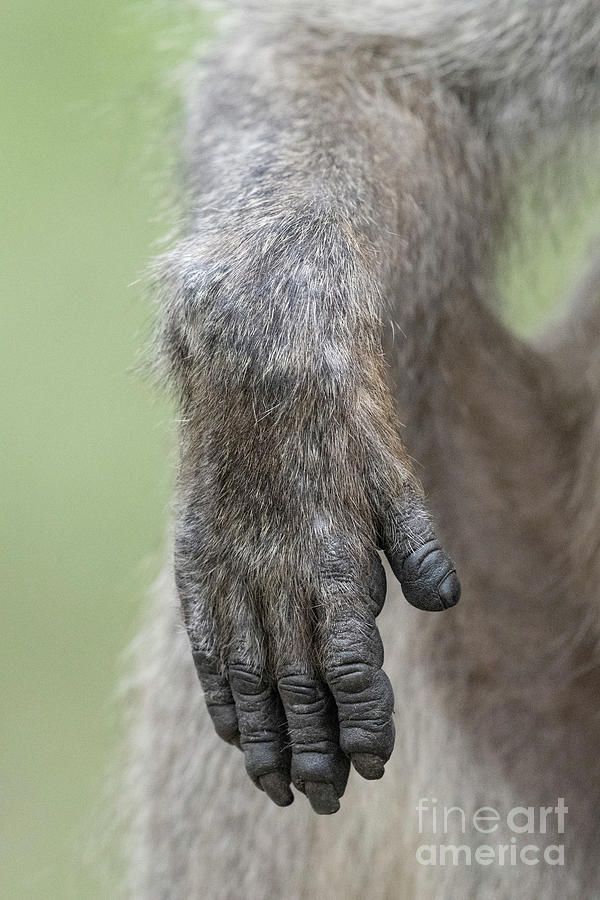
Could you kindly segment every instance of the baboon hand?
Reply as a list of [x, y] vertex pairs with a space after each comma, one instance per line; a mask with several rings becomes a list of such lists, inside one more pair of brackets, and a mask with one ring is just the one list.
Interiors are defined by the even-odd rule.
[[[375, 621], [384, 601], [387, 580], [376, 546], [383, 548], [409, 602], [422, 610], [442, 610], [457, 604], [461, 590], [452, 562], [441, 548], [420, 499], [412, 495], [387, 510], [387, 520], [375, 530], [358, 528], [355, 522], [315, 514], [308, 529], [305, 523], [277, 524], [274, 531], [258, 516], [248, 518], [232, 540], [240, 511], [220, 500], [217, 518], [206, 521], [205, 502], [190, 501], [180, 523], [176, 547], [176, 574], [196, 667], [216, 732], [226, 741], [242, 749], [248, 775], [279, 807], [293, 801], [290, 784], [307, 796], [315, 812], [326, 815], [338, 811], [351, 765], [366, 779], [380, 779], [394, 746], [393, 689], [383, 669], [383, 646]], [[303, 502], [290, 494], [281, 503]]]
[[213, 261], [199, 265], [207, 244], [184, 243], [172, 260], [172, 300], [165, 323], [164, 346], [182, 397], [182, 459], [175, 547], [176, 580], [197, 670], [217, 733], [242, 749], [249, 777], [279, 806], [293, 802], [290, 783], [307, 796], [316, 813], [337, 812], [351, 765], [367, 780], [381, 777], [394, 744], [393, 693], [383, 669], [383, 647], [375, 622], [384, 600], [385, 577], [378, 551], [383, 550], [410, 603], [423, 610], [442, 610], [457, 603], [460, 590], [453, 563], [442, 550], [420, 496], [399, 436], [383, 363], [375, 279], [364, 261], [365, 247], [329, 220], [292, 210], [268, 222], [264, 234], [255, 226], [216, 234]]

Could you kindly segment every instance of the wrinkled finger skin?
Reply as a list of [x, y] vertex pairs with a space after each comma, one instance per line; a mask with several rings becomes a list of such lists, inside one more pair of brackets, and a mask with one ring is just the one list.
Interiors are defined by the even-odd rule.
[[[315, 813], [327, 816], [339, 811], [351, 767], [366, 780], [381, 779], [394, 746], [394, 698], [391, 684], [383, 669], [383, 644], [375, 622], [385, 600], [386, 580], [382, 562], [374, 552], [367, 566], [355, 566], [342, 539], [329, 540], [318, 559], [320, 596], [312, 636], [312, 652], [290, 654], [290, 646], [272, 646], [268, 668], [260, 658], [254, 658], [252, 649], [275, 639], [251, 615], [238, 624], [229, 645], [245, 648], [243, 654], [193, 651], [193, 657], [215, 731], [225, 741], [241, 749], [249, 779], [281, 808], [294, 802], [293, 788], [306, 797]], [[459, 601], [460, 587], [452, 561], [442, 549], [421, 500], [413, 496], [390, 511], [380, 527], [381, 545], [408, 601], [419, 609], [433, 611], [448, 609]], [[183, 605], [201, 607], [210, 581], [193, 582], [194, 564], [183, 564], [187, 576], [177, 578]], [[187, 615], [187, 622], [194, 622], [192, 643], [219, 646], [213, 619]], [[198, 633], [198, 622], [206, 631]]]
[[416, 608], [427, 611], [441, 611], [455, 606], [460, 599], [461, 589], [454, 563], [442, 548], [434, 530], [431, 519], [420, 498], [413, 496], [408, 498], [397, 509], [389, 512], [384, 523], [382, 547], [396, 577], [400, 581], [406, 600]]
[[216, 732], [225, 742], [241, 747], [238, 721], [235, 703], [228, 678], [219, 671], [220, 667], [218, 662], [201, 651], [193, 651], [194, 664], [204, 692], [204, 698]]
[[240, 663], [229, 666], [229, 679], [236, 708], [241, 748], [244, 753], [246, 770], [254, 783], [265, 792], [277, 805], [284, 806], [292, 802], [293, 797], [289, 788], [290, 778], [289, 752], [285, 719], [276, 686], [265, 676]]
[[380, 778], [393, 749], [395, 731], [392, 717], [394, 702], [391, 684], [381, 668], [383, 661], [383, 646], [373, 618], [359, 619], [346, 611], [333, 625], [327, 638], [328, 650], [325, 669], [325, 675], [337, 707], [340, 730], [340, 747], [351, 760], [357, 772], [367, 779]]
[[333, 698], [326, 685], [315, 677], [291, 673], [279, 679], [278, 686], [286, 717], [291, 748], [291, 779], [297, 789], [306, 794], [314, 811], [320, 814], [330, 814], [339, 810], [339, 799], [345, 791], [350, 765], [349, 760], [340, 747], [338, 716]]

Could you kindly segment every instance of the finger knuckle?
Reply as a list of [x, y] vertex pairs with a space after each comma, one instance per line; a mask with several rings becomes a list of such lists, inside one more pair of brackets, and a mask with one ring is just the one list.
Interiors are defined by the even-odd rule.
[[228, 669], [231, 688], [237, 693], [243, 696], [258, 696], [264, 691], [266, 686], [262, 674], [249, 666], [240, 664], [231, 664]]
[[408, 554], [404, 564], [405, 577], [410, 581], [425, 581], [435, 586], [453, 568], [449, 559], [436, 540], [432, 540]]
[[222, 679], [222, 667], [218, 656], [214, 653], [201, 649], [195, 649], [192, 642], [192, 656], [197, 673], [204, 685], [205, 680], [207, 683], [216, 682]]
[[332, 688], [342, 693], [355, 694], [361, 693], [368, 690], [373, 685], [374, 672], [373, 668], [365, 662], [344, 662], [342, 661], [332, 664], [327, 673], [327, 679]]
[[382, 670], [375, 670], [370, 673], [368, 682], [363, 682], [362, 689], [338, 695], [338, 703], [342, 725], [347, 728], [356, 725], [361, 728], [377, 730], [385, 726], [392, 716], [394, 704], [393, 690], [388, 678]]
[[280, 678], [278, 682], [278, 689], [283, 702], [292, 706], [302, 705], [311, 705], [321, 699], [323, 691], [319, 689], [315, 679], [307, 675], [299, 674], [289, 674]]

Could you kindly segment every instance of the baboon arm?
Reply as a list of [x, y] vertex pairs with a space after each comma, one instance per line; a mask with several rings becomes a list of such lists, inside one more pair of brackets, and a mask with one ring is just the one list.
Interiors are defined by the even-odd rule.
[[[399, 436], [380, 343], [385, 300], [400, 270], [407, 304], [419, 305], [449, 248], [435, 247], [436, 235], [460, 244], [440, 162], [432, 172], [433, 140], [426, 118], [383, 88], [363, 60], [310, 53], [294, 60], [278, 44], [255, 46], [246, 54], [243, 41], [192, 95], [187, 176], [194, 202], [188, 234], [162, 264], [162, 291], [165, 299], [161, 345], [181, 406], [181, 458], [175, 562], [177, 584], [196, 665], [216, 729], [227, 740], [241, 747], [250, 778], [280, 806], [291, 802], [290, 779], [320, 814], [337, 811], [350, 764], [365, 778], [380, 778], [394, 742], [393, 700], [375, 620], [383, 601], [386, 581], [376, 549], [383, 548], [409, 602], [422, 609], [441, 610], [457, 603], [460, 589], [452, 560], [442, 551]], [[454, 166], [456, 190], [463, 190], [463, 168]], [[442, 120], [444, 105], [433, 101]]]

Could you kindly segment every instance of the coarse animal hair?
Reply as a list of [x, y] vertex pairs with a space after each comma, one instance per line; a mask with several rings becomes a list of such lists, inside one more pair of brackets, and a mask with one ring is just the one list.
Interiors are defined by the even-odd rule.
[[[138, 900], [212, 898], [468, 898], [490, 900], [593, 897], [600, 889], [596, 852], [600, 831], [599, 719], [595, 710], [600, 674], [598, 610], [600, 489], [600, 257], [597, 253], [563, 315], [536, 341], [523, 341], [503, 325], [496, 312], [495, 264], [511, 215], [518, 164], [527, 159], [530, 171], [582, 135], [594, 135], [600, 108], [600, 11], [595, 0], [495, 0], [267, 3], [231, 3], [219, 37], [187, 85], [183, 151], [188, 208], [179, 241], [156, 266], [162, 308], [157, 345], [181, 410], [174, 566], [167, 566], [136, 644], [123, 804], [128, 820], [129, 893]], [[379, 783], [351, 777], [339, 816], [315, 816], [304, 798], [282, 811], [249, 784], [239, 753], [219, 742], [203, 703], [195, 663], [218, 734], [243, 746], [248, 773], [277, 803], [289, 802], [281, 782], [269, 781], [243, 728], [266, 684], [278, 684], [291, 731], [296, 711], [288, 695], [315, 690], [320, 706], [339, 712], [341, 754], [327, 743], [336, 797], [314, 791], [290, 736], [293, 784], [322, 812], [334, 812], [348, 756], [367, 779], [380, 776], [393, 744], [391, 693], [381, 671], [382, 652], [374, 620], [381, 603], [377, 549], [383, 549], [412, 606], [402, 603], [392, 575], [381, 627], [387, 643], [386, 668], [395, 692], [396, 747]], [[545, 806], [564, 796], [569, 809], [567, 832], [538, 835], [545, 845], [565, 844], [565, 866], [422, 866], [414, 811], [423, 796], [474, 811], [479, 807]], [[344, 716], [358, 679], [382, 742], [365, 753]], [[429, 614], [449, 604], [431, 588], [454, 578], [453, 559], [461, 578], [464, 599], [451, 613]], [[435, 580], [426, 581], [423, 547], [436, 559]], [[476, 847], [476, 840], [451, 831], [447, 841]]]

